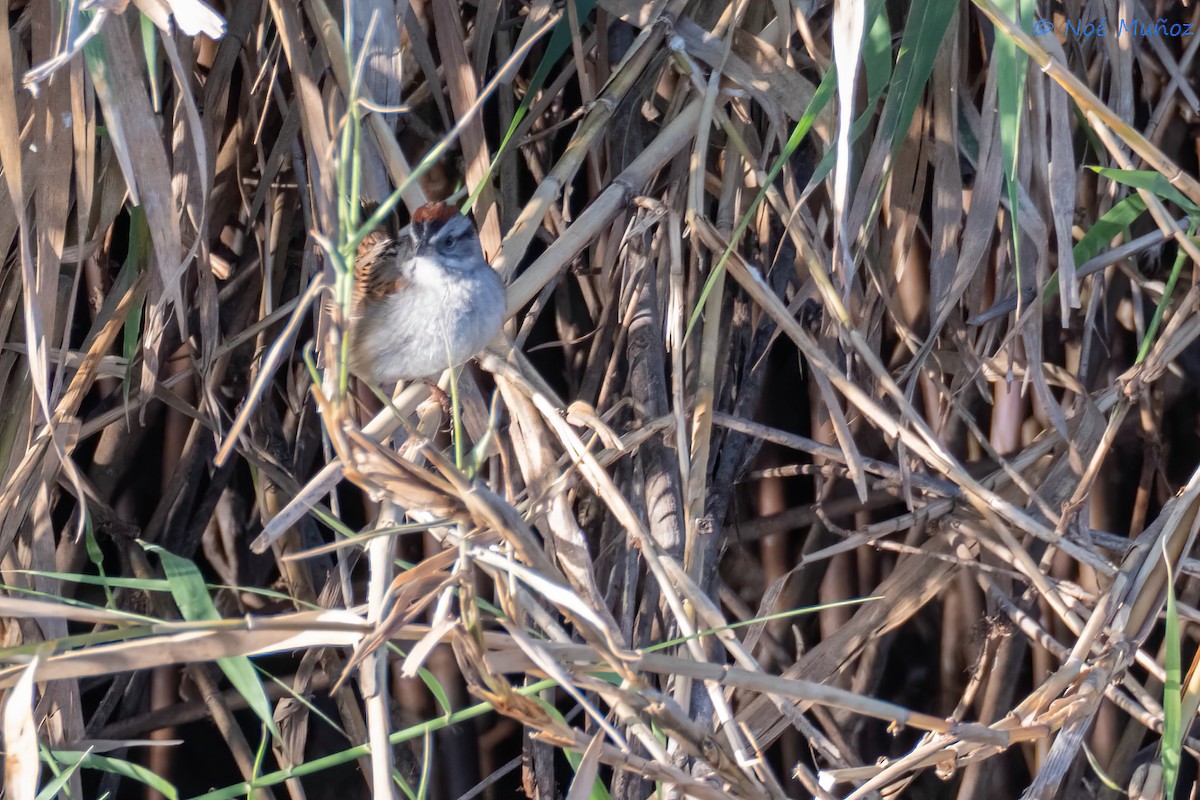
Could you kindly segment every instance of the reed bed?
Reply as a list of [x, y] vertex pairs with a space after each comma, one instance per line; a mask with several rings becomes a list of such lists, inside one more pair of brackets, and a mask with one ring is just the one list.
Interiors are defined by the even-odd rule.
[[[240, 0], [208, 7], [194, 0], [7, 1], [0, 35], [0, 686], [6, 798], [589, 798], [1194, 797], [1200, 564], [1192, 555], [1200, 518], [1200, 240], [1200, 100], [1195, 78], [1200, 6], [1143, 1], [524, 0]], [[396, 231], [428, 199], [469, 209], [508, 292], [505, 331], [475, 360], [430, 386], [370, 387], [347, 373], [346, 324], [357, 244], [372, 230]]]

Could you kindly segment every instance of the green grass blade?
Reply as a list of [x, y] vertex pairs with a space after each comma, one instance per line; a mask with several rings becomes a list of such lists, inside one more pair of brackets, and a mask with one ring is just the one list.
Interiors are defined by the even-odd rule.
[[1073, 246], [1073, 255], [1077, 264], [1082, 264], [1094, 257], [1114, 238], [1123, 232], [1146, 211], [1146, 204], [1139, 195], [1131, 195], [1116, 204], [1094, 223], [1084, 236]]
[[[1006, 191], [1009, 201], [1013, 262], [1018, 298], [1023, 296], [1019, 251], [1020, 230], [1019, 225], [1019, 196], [1020, 132], [1023, 108], [1026, 98], [1028, 56], [1006, 34], [995, 37], [993, 52], [993, 62], [997, 77], [997, 99]], [[1027, 29], [1033, 21], [1028, 1], [999, 0], [999, 8], [1011, 18], [1020, 20]]]
[[[569, 27], [569, 16], [564, 14], [547, 41], [545, 51], [518, 106], [514, 111], [513, 118], [498, 147], [483, 178], [469, 196], [462, 208], [463, 213], [468, 213], [475, 203], [482, 188], [487, 185], [494, 170], [510, 145], [512, 137], [527, 113], [533, 101], [556, 65], [570, 48], [572, 32]], [[596, 0], [573, 0], [578, 13], [577, 17], [581, 22], [587, 18], [596, 5]]]
[[84, 537], [86, 551], [89, 559], [97, 569], [98, 575], [101, 579], [106, 600], [106, 607], [114, 607], [114, 599], [112, 591], [107, 582], [107, 577], [103, 565], [103, 553], [95, 536], [94, 527], [91, 515], [85, 505], [82, 509], [84, 516]]
[[[144, 548], [159, 555], [170, 589], [184, 619], [192, 621], [217, 620], [221, 618], [209, 594], [203, 577], [193, 562], [152, 544], [142, 543]], [[245, 699], [248, 705], [276, 738], [280, 735], [273, 718], [272, 707], [256, 671], [249, 658], [241, 655], [216, 660], [218, 665], [234, 687]]]
[[[254, 789], [275, 786], [291, 778], [315, 774], [335, 766], [357, 760], [369, 752], [369, 745], [363, 744], [320, 758], [315, 758], [286, 770], [280, 770], [260, 776], [251, 784], [244, 781], [198, 796], [192, 800], [232, 800]], [[454, 712], [450, 717], [441, 717], [392, 733], [389, 737], [389, 743], [395, 745], [423, 737], [429, 733], [444, 729], [458, 723], [479, 717], [494, 710], [492, 704], [484, 702]], [[542, 680], [515, 690], [522, 696], [529, 697], [557, 685], [554, 680]]]
[[[866, 77], [868, 98], [879, 98], [892, 78], [892, 31], [888, 15], [880, 12], [882, 7], [882, 0], [873, 0], [867, 11], [868, 24], [862, 47], [862, 66]], [[871, 101], [867, 106], [868, 114], [875, 102]]]
[[1164, 646], [1166, 679], [1163, 692], [1164, 725], [1161, 752], [1165, 797], [1173, 799], [1180, 769], [1183, 733], [1181, 698], [1181, 638], [1179, 618], [1174, 589], [1174, 576], [1168, 556], [1164, 548], [1163, 557], [1167, 573]]
[[1161, 173], [1151, 170], [1129, 170], [1092, 166], [1091, 169], [1098, 174], [1113, 181], [1132, 188], [1146, 190], [1165, 200], [1172, 202], [1192, 215], [1200, 214], [1200, 207], [1188, 199], [1167, 180]]
[[60, 764], [57, 759], [51, 757], [43, 746], [41, 754], [42, 759], [52, 771], [56, 773], [54, 778], [46, 783], [36, 796], [36, 800], [54, 800], [70, 779], [83, 765], [84, 760], [89, 753], [82, 753], [79, 759], [73, 763], [65, 764]]
[[150, 92], [150, 99], [155, 113], [162, 113], [161, 85], [159, 73], [159, 63], [157, 29], [153, 21], [145, 15], [140, 16], [140, 36]]
[[[901, 39], [899, 51], [875, 139], [889, 142], [892, 155], [896, 154], [903, 142], [930, 77], [939, 50], [957, 4], [954, 0], [927, 0], [913, 5], [910, 9]], [[867, 219], [875, 220], [887, 183], [885, 174], [878, 182]]]
[[62, 750], [50, 750], [48, 756], [61, 765], [79, 764], [83, 767], [113, 774], [136, 781], [154, 789], [170, 800], [178, 800], [179, 795], [174, 785], [147, 768], [121, 759], [76, 751]]
[[1094, 754], [1085, 742], [1082, 747], [1089, 764], [1096, 776], [1107, 788], [1120, 793], [1125, 794], [1126, 790], [1122, 787], [1110, 776], [1105, 772]]
[[422, 667], [418, 671], [418, 675], [427, 688], [434, 697], [444, 714], [448, 717], [453, 714], [453, 705], [445, 689], [435, 675], [426, 668]]
[[[566, 726], [568, 723], [560, 711], [541, 697], [534, 696], [533, 699], [543, 708], [546, 713], [552, 717], [560, 724]], [[598, 777], [593, 783], [588, 800], [611, 800], [610, 793]], [[570, 750], [563, 749], [563, 754], [574, 772], [578, 771], [583, 758], [583, 754]]]
[[936, 56], [957, 4], [954, 0], [926, 0], [911, 7], [902, 37], [892, 82], [881, 118], [879, 136], [891, 141], [893, 154], [898, 149], [910, 125], [932, 71]]
[[[1186, 253], [1181, 247], [1178, 252], [1162, 296], [1157, 306], [1154, 314], [1146, 329], [1145, 336], [1140, 346], [1135, 363], [1141, 363], [1147, 356], [1154, 342], [1166, 309], [1169, 304], [1187, 257]], [[1187, 235], [1194, 238], [1197, 230], [1197, 221], [1194, 220]]]
[[734, 231], [724, 252], [707, 279], [691, 315], [683, 338], [685, 343], [699, 319], [708, 297], [721, 275], [735, 246], [748, 227], [756, 211], [781, 169], [807, 135], [820, 112], [836, 92], [836, 70], [831, 67], [826, 73], [801, 117], [797, 122], [787, 143], [767, 174], [767, 178]]

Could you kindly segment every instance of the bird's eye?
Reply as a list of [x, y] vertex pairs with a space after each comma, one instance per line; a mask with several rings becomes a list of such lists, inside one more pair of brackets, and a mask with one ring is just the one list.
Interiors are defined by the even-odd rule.
[[452, 248], [456, 243], [459, 237], [453, 234], [445, 234], [440, 240], [440, 247], [447, 249]]

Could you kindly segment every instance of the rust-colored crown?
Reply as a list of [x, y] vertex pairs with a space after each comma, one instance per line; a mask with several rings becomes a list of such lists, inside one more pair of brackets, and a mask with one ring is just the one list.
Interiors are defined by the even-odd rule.
[[457, 209], [443, 202], [435, 202], [423, 205], [413, 213], [412, 222], [419, 224], [436, 223], [444, 223], [460, 213]]

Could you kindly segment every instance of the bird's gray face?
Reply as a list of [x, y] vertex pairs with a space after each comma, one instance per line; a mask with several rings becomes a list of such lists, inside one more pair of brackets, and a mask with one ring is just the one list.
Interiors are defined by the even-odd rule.
[[485, 264], [476, 230], [468, 218], [460, 214], [456, 214], [443, 222], [431, 221], [412, 225], [412, 233], [416, 257], [434, 259], [448, 271], [469, 271]]

